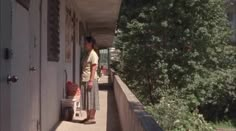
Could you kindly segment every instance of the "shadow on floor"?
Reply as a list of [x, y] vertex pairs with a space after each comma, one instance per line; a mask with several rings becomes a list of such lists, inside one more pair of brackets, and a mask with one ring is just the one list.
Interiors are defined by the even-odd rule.
[[105, 131], [121, 131], [121, 128], [119, 116], [116, 102], [115, 97], [115, 96], [112, 85], [107, 83], [99, 84], [99, 90], [103, 90], [108, 92], [107, 99], [107, 122], [106, 127], [107, 125], [106, 129], [108, 129]]

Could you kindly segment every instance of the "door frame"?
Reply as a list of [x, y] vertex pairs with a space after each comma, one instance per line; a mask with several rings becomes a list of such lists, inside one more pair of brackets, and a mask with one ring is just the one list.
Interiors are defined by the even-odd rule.
[[39, 0], [39, 21], [40, 19], [39, 26], [39, 85], [40, 83], [39, 88], [39, 131], [42, 131], [42, 29], [43, 31], [42, 26], [43, 28], [42, 24], [43, 10], [43, 0]]
[[[34, 126], [36, 126], [37, 130], [37, 131], [41, 131], [41, 122], [42, 124], [41, 117], [41, 104], [42, 106], [41, 99], [41, 84], [42, 86], [41, 77], [41, 60], [42, 54], [41, 50], [42, 39], [41, 34], [42, 36], [42, 0], [26, 0], [24, 1], [28, 1], [29, 7], [28, 6], [30, 25], [30, 33], [31, 31], [30, 40], [30, 47], [29, 49], [31, 50], [30, 56], [31, 54], [33, 58], [34, 59], [30, 58], [30, 68], [32, 67], [34, 68], [35, 66], [36, 71], [30, 71], [30, 78], [32, 74], [33, 75], [32, 78], [34, 77], [35, 80], [37, 85], [33, 87], [35, 92], [32, 92], [37, 94], [37, 109], [32, 111], [34, 112], [33, 116], [35, 119], [35, 115], [37, 117], [37, 121]], [[35, 51], [32, 52], [32, 49], [33, 50]], [[35, 47], [36, 49], [36, 50], [34, 49]]]
[[10, 71], [10, 60], [4, 58], [4, 51], [7, 47], [9, 49], [11, 48], [12, 20], [12, 1], [8, 0], [0, 0], [0, 53], [1, 51], [0, 58], [0, 131], [9, 131], [10, 129], [10, 102], [9, 104], [10, 98], [10, 87], [7, 83], [6, 81], [8, 74]]
[[72, 74], [72, 79], [75, 84], [76, 82], [76, 76], [77, 72], [75, 71], [77, 71], [76, 64], [77, 60], [75, 59], [77, 58], [76, 55], [76, 50], [77, 52], [76, 48], [77, 50], [76, 40], [77, 36], [76, 35], [76, 28], [78, 19], [76, 15], [76, 14], [75, 10], [74, 13], [72, 17], [72, 21], [73, 25], [72, 24], [73, 28], [73, 38], [72, 53], [72, 69], [73, 73]]

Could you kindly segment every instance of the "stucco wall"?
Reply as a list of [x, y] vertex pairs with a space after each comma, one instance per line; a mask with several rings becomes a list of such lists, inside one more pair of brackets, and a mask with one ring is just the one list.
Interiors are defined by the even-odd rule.
[[[41, 99], [41, 122], [42, 120], [41, 126], [41, 130], [44, 131], [48, 131], [57, 123], [59, 119], [60, 109], [60, 99], [62, 98], [63, 94], [63, 90], [65, 78], [64, 79], [63, 68], [62, 58], [63, 52], [60, 53], [60, 61], [58, 62], [48, 62], [47, 57], [47, 15], [46, 17], [47, 13], [46, 14], [47, 8], [47, 2], [48, 1], [44, 0], [43, 5], [43, 16], [43, 27], [42, 32], [44, 32], [42, 35], [42, 59], [41, 57], [42, 63], [42, 74]], [[61, 28], [60, 29], [60, 40], [64, 38], [61, 37], [61, 32], [63, 32], [63, 28]], [[60, 42], [60, 49], [61, 51], [63, 48], [63, 44]], [[60, 17], [60, 27], [63, 26], [62, 25], [61, 21], [62, 17]], [[63, 3], [61, 3], [62, 7]]]
[[[80, 17], [80, 13], [79, 13], [77, 5], [76, 7], [76, 2], [72, 0], [68, 1], [66, 1], [62, 0], [64, 4], [65, 5], [61, 8], [63, 16], [62, 22], [63, 26], [65, 26], [66, 22], [65, 19], [66, 15], [65, 8], [67, 8], [71, 9], [71, 10], [76, 12], [77, 24], [76, 22], [75, 33], [75, 58], [76, 56], [75, 67], [76, 67], [75, 70], [76, 73], [75, 78], [75, 82], [79, 84], [80, 80], [80, 55], [81, 51], [80, 50], [79, 33], [79, 22], [82, 18]], [[73, 81], [73, 54], [72, 52], [71, 62], [69, 63], [65, 62], [65, 69], [67, 73], [69, 82], [70, 81]], [[62, 57], [64, 58], [64, 62], [65, 60], [65, 45], [64, 43], [64, 47], [61, 51], [64, 53]], [[63, 34], [64, 39], [63, 42], [67, 42], [65, 40], [65, 37], [66, 27], [64, 27]]]
[[[41, 119], [42, 121], [41, 126], [41, 130], [44, 131], [49, 131], [59, 122], [60, 114], [60, 101], [63, 97], [64, 90], [64, 86], [66, 81], [66, 77], [65, 72], [66, 71], [68, 76], [67, 80], [72, 80], [72, 63], [69, 64], [65, 62], [65, 11], [66, 1], [64, 0], [60, 0], [60, 54], [60, 58], [59, 62], [48, 62], [47, 57], [47, 0], [43, 0], [43, 9], [42, 15], [43, 13], [42, 22], [42, 47], [41, 51], [42, 57], [41, 55], [42, 70], [41, 75], [42, 79], [41, 92]], [[78, 66], [76, 72], [76, 80], [78, 84], [79, 82], [79, 66]], [[76, 52], [78, 56], [77, 60], [79, 60], [80, 48], [78, 47]], [[77, 65], [79, 65], [80, 62], [81, 61], [77, 61]]]
[[47, 0], [43, 0], [42, 7], [42, 36], [41, 41], [42, 39], [41, 48], [41, 130], [44, 131], [49, 131], [52, 127], [58, 120], [59, 116], [59, 110], [58, 106], [59, 100], [57, 96], [61, 93], [56, 89], [58, 88], [59, 89], [63, 88], [57, 85], [59, 85], [57, 79], [58, 73], [60, 73], [59, 70], [59, 63], [48, 62], [47, 59]]

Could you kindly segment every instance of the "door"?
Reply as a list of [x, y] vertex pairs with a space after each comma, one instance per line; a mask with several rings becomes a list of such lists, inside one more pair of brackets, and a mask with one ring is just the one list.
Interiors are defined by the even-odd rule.
[[0, 0], [0, 54], [1, 52], [0, 57], [0, 131], [9, 131], [10, 129], [10, 87], [7, 83], [7, 77], [10, 71], [10, 61], [6, 54], [7, 49], [9, 49], [11, 44], [11, 1], [7, 0]]
[[40, 126], [39, 117], [40, 112], [39, 103], [40, 99], [39, 98], [40, 91], [39, 86], [39, 42], [39, 31], [37, 28], [41, 24], [36, 24], [40, 21], [36, 17], [39, 15], [33, 10], [40, 9], [33, 6], [33, 1], [29, 4], [29, 8], [27, 8], [21, 3], [15, 1], [13, 2], [12, 25], [12, 49], [11, 70], [10, 77], [12, 81], [10, 81], [11, 87], [11, 131], [38, 131]]
[[14, 80], [14, 76], [18, 77], [18, 81], [11, 81], [11, 131], [29, 131], [30, 127], [30, 118], [32, 113], [31, 106], [31, 90], [29, 80], [29, 46], [30, 38], [29, 17], [29, 12], [21, 5], [17, 2], [13, 2], [13, 16], [12, 21], [13, 25], [12, 30], [12, 48], [11, 71], [11, 76]]

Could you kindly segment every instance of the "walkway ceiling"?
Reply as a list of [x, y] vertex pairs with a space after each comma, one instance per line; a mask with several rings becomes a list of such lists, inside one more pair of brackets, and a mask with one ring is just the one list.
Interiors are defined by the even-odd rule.
[[91, 33], [96, 39], [98, 47], [101, 48], [107, 48], [112, 46], [114, 36], [117, 22], [120, 8], [121, 2], [121, 0], [76, 0], [77, 3], [82, 17], [86, 22], [88, 27], [88, 29]]

